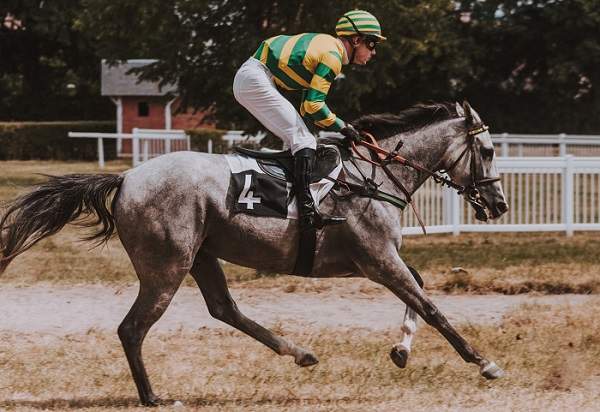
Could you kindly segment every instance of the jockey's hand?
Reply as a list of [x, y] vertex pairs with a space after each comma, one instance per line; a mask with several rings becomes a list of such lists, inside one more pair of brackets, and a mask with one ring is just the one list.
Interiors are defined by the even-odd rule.
[[348, 123], [345, 127], [340, 130], [340, 132], [345, 138], [345, 140], [349, 146], [351, 142], [357, 143], [361, 141], [362, 139], [359, 133], [352, 125]]

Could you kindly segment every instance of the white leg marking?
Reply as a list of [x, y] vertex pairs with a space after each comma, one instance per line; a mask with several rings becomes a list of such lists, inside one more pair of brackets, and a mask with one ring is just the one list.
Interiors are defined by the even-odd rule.
[[394, 346], [399, 349], [403, 349], [410, 353], [411, 349], [411, 345], [417, 328], [416, 320], [417, 322], [417, 315], [411, 308], [407, 307], [405, 312], [404, 321], [401, 329], [403, 333], [403, 337], [400, 343], [399, 343]]

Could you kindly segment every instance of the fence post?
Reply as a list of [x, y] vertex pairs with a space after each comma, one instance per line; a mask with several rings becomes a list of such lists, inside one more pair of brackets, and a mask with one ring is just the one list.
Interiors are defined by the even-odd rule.
[[566, 156], [567, 154], [567, 150], [566, 135], [565, 133], [561, 133], [560, 135], [559, 133], [559, 156], [562, 157]]
[[502, 133], [503, 143], [502, 141], [501, 148], [501, 157], [508, 157], [509, 155], [509, 145], [507, 140], [506, 140], [508, 136], [508, 133]]
[[139, 157], [140, 153], [139, 146], [139, 142], [137, 134], [138, 134], [138, 128], [133, 128], [132, 145], [132, 153], [133, 167], [135, 167], [140, 164]]
[[143, 156], [142, 158], [144, 162], [148, 160], [149, 158], [149, 143], [148, 139], [144, 139], [143, 142]]
[[457, 193], [453, 192], [451, 195], [451, 212], [453, 232], [452, 232], [454, 236], [458, 236], [460, 233], [460, 204], [459, 202], [460, 198]]
[[209, 139], [207, 145], [207, 153], [212, 154], [213, 152], [213, 144], [212, 139]]
[[572, 236], [574, 232], [573, 224], [574, 212], [574, 165], [573, 163], [574, 159], [573, 155], [566, 155], [565, 158], [566, 163], [565, 166], [563, 184], [563, 219], [565, 223], [567, 236]]
[[102, 137], [98, 137], [97, 141], [98, 145], [98, 155], [99, 167], [100, 169], [104, 169], [105, 165], [104, 152], [103, 145], [103, 141]]

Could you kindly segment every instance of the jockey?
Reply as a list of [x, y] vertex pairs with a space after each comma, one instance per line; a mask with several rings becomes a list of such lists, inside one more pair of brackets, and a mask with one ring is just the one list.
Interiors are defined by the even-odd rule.
[[[360, 10], [353, 10], [343, 15], [338, 21], [336, 27], [337, 38], [326, 34], [307, 33], [290, 36], [282, 34], [263, 41], [256, 52], [238, 70], [234, 79], [233, 90], [236, 100], [241, 104], [269, 130], [281, 139], [294, 157], [294, 188], [298, 202], [299, 220], [301, 231], [345, 222], [346, 218], [321, 214], [317, 209], [309, 189], [316, 151], [316, 140], [307, 127], [302, 118], [325, 130], [341, 132], [348, 141], [359, 141], [360, 137], [356, 129], [336, 116], [326, 105], [325, 100], [333, 80], [341, 73], [342, 65], [353, 64], [365, 65], [375, 54], [375, 46], [384, 39], [378, 20], [370, 13]], [[280, 94], [276, 86], [289, 90], [302, 90], [301, 117], [289, 101]]]

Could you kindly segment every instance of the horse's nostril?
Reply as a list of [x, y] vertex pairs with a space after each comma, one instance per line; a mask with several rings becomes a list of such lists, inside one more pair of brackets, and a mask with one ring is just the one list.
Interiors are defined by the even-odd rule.
[[508, 205], [504, 202], [500, 202], [497, 206], [497, 208], [500, 213], [504, 213], [508, 211]]

